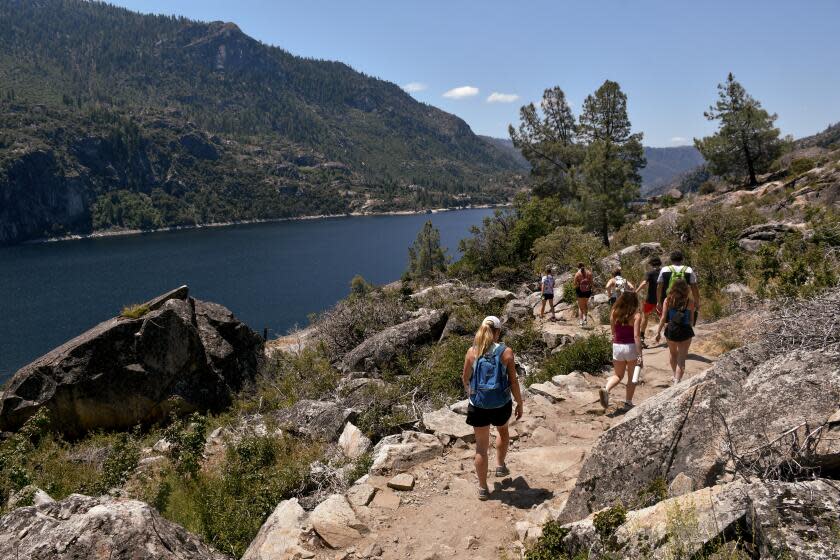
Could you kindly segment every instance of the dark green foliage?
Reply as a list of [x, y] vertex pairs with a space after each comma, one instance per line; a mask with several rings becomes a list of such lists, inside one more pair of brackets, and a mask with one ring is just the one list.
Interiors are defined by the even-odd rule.
[[200, 469], [206, 438], [207, 418], [197, 413], [193, 413], [187, 420], [181, 419], [174, 419], [164, 432], [164, 437], [171, 445], [169, 455], [177, 473], [182, 476], [192, 478], [197, 476]]
[[413, 244], [408, 250], [409, 258], [407, 273], [410, 278], [419, 279], [427, 279], [443, 273], [446, 269], [446, 257], [440, 243], [440, 232], [429, 219], [424, 225]]
[[626, 522], [627, 511], [624, 506], [618, 504], [596, 513], [593, 518], [593, 526], [603, 542], [608, 542], [618, 528]]
[[352, 279], [350, 285], [350, 292], [352, 296], [361, 297], [365, 296], [374, 289], [374, 286], [367, 282], [362, 276], [357, 274]]
[[208, 542], [223, 552], [238, 557], [242, 555], [267, 517], [280, 501], [302, 494], [309, 484], [309, 464], [321, 455], [319, 446], [271, 436], [251, 436], [228, 448], [224, 461], [213, 473], [200, 472], [195, 479], [184, 480], [174, 475], [162, 481], [156, 493], [166, 507], [162, 511], [164, 516], [203, 536]]
[[803, 158], [794, 159], [790, 164], [789, 171], [791, 175], [798, 176], [812, 169], [817, 165], [815, 161], [810, 158], [805, 157]]
[[750, 185], [758, 185], [756, 175], [765, 172], [771, 164], [781, 153], [783, 145], [779, 138], [780, 131], [774, 124], [777, 116], [769, 113], [761, 107], [761, 103], [750, 96], [730, 72], [725, 83], [718, 86], [719, 100], [704, 114], [709, 121], [720, 121], [719, 129], [716, 134], [700, 139], [695, 139], [695, 144], [708, 163], [710, 171], [717, 175], [735, 177], [747, 177]]
[[579, 339], [562, 347], [558, 352], [554, 353], [543, 362], [541, 369], [537, 371], [529, 381], [533, 383], [546, 381], [556, 375], [565, 375], [575, 371], [580, 371], [592, 373], [599, 371], [611, 363], [612, 349], [610, 340], [606, 335], [592, 334], [585, 338]]
[[126, 433], [118, 433], [103, 464], [102, 471], [101, 492], [106, 492], [112, 488], [117, 488], [123, 485], [137, 466], [140, 456], [140, 448], [136, 437]]
[[547, 521], [542, 528], [542, 534], [532, 548], [526, 552], [525, 560], [569, 560], [569, 556], [565, 552], [565, 548], [562, 541], [569, 533], [569, 529], [563, 528], [557, 521]]

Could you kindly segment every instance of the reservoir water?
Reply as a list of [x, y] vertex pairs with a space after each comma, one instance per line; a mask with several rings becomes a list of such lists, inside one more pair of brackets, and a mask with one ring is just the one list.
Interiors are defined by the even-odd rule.
[[140, 303], [177, 286], [187, 284], [194, 297], [223, 304], [258, 332], [270, 328], [270, 337], [284, 334], [296, 326], [306, 326], [309, 314], [323, 310], [347, 295], [351, 278], [358, 273], [372, 283], [383, 284], [399, 278], [407, 265], [407, 250], [425, 221], [430, 219], [441, 232], [441, 243], [456, 257], [458, 241], [468, 235], [470, 227], [478, 224], [493, 210], [473, 209], [420, 215], [349, 217], [218, 227], [17, 246], [0, 249], [0, 383], [6, 380], [20, 367], [89, 328], [119, 313], [125, 304]]

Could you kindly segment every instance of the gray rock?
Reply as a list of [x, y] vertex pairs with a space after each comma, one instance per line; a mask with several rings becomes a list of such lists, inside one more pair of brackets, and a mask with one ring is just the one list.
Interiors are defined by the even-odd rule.
[[443, 446], [436, 435], [410, 431], [386, 437], [379, 441], [373, 451], [373, 462], [370, 472], [377, 475], [406, 470], [416, 465], [443, 454]]
[[358, 518], [344, 496], [337, 494], [330, 496], [313, 510], [310, 516], [310, 521], [314, 529], [324, 542], [332, 548], [344, 548], [352, 544], [362, 536], [363, 532], [367, 532], [367, 527]]
[[469, 297], [478, 304], [483, 306], [494, 305], [499, 305], [511, 300], [515, 299], [516, 295], [512, 292], [495, 288], [477, 288], [471, 292]]
[[338, 440], [338, 444], [345, 456], [350, 459], [356, 459], [368, 451], [371, 445], [371, 440], [366, 436], [354, 425], [350, 422], [347, 422]]
[[460, 336], [472, 334], [477, 329], [478, 325], [470, 324], [460, 313], [452, 313], [449, 316], [445, 326], [440, 336], [440, 340], [444, 340], [451, 336]]
[[609, 302], [609, 297], [605, 294], [599, 293], [592, 296], [592, 305], [598, 305], [605, 304]]
[[589, 390], [589, 385], [585, 377], [581, 372], [573, 371], [566, 375], [557, 375], [551, 378], [551, 382], [556, 385], [571, 392], [577, 392]]
[[761, 558], [795, 558], [799, 560], [817, 560], [840, 557], [840, 536], [837, 531], [840, 526], [840, 491], [836, 482], [819, 479], [794, 483], [770, 483], [752, 486], [748, 492], [749, 502], [749, 512], [746, 516], [747, 526], [755, 536]]
[[743, 284], [737, 283], [731, 283], [722, 289], [722, 292], [729, 295], [738, 296], [746, 296], [754, 294], [753, 290], [747, 286]]
[[172, 411], [221, 410], [230, 404], [233, 394], [255, 375], [263, 353], [262, 338], [235, 318], [229, 310], [216, 304], [201, 302], [188, 297], [185, 286], [148, 302], [154, 309], [138, 319], [118, 317], [102, 323], [19, 370], [8, 384], [0, 402], [0, 430], [15, 431], [41, 407], [49, 411], [53, 426], [69, 437], [77, 437], [96, 429], [113, 430], [127, 429], [140, 424], [147, 425], [166, 419]]
[[28, 485], [18, 491], [13, 493], [9, 498], [7, 504], [7, 509], [12, 510], [26, 505], [41, 506], [54, 503], [54, 499], [41, 489], [33, 485]]
[[141, 560], [180, 560], [186, 558], [198, 560], [222, 560], [230, 558], [218, 552], [178, 525], [163, 518], [151, 506], [139, 501], [105, 496], [96, 498], [74, 494], [59, 502], [20, 508], [0, 518], [0, 558], [56, 558], [98, 560], [124, 559]]
[[766, 243], [780, 241], [785, 235], [800, 230], [795, 225], [781, 222], [769, 222], [748, 227], [739, 234], [739, 239], [738, 244], [741, 249], [750, 252], [755, 252]]
[[276, 411], [265, 415], [272, 417], [280, 428], [291, 433], [306, 436], [316, 440], [334, 442], [338, 440], [346, 423], [354, 418], [355, 414], [352, 409], [343, 408], [339, 403], [304, 399], [295, 403], [292, 407]]
[[674, 497], [679, 496], [693, 492], [696, 486], [694, 480], [683, 473], [678, 473], [668, 486], [668, 497]]
[[[706, 372], [648, 399], [625, 416], [625, 420], [604, 433], [586, 458], [561, 515], [562, 522], [574, 521], [617, 502], [630, 503], [657, 478], [664, 477], [669, 484], [679, 472], [705, 486], [725, 479], [728, 459], [726, 448], [731, 444], [738, 450], [754, 449], [799, 426], [803, 432], [805, 423], [813, 428], [824, 424], [837, 409], [840, 395], [840, 362], [834, 354], [818, 351], [798, 351], [775, 357], [764, 345], [750, 345], [727, 354]], [[831, 468], [837, 461], [837, 450], [830, 447], [817, 447], [810, 466]], [[786, 460], [791, 446], [779, 445], [775, 457], [780, 462]]]
[[306, 521], [307, 514], [299, 504], [297, 498], [281, 501], [263, 524], [256, 536], [247, 549], [241, 560], [267, 560], [301, 558], [310, 558], [315, 555], [299, 546], [303, 535], [302, 526]]
[[366, 483], [357, 483], [349, 488], [346, 495], [348, 502], [353, 506], [359, 507], [369, 505], [374, 498], [378, 488]]
[[503, 325], [510, 326], [522, 323], [532, 318], [532, 306], [527, 300], [521, 299], [516, 299], [508, 302], [505, 307], [501, 318]]
[[413, 490], [415, 482], [414, 476], [408, 473], [402, 473], [393, 477], [387, 482], [387, 486], [392, 489], [402, 491], [408, 491]]
[[427, 430], [439, 435], [447, 435], [453, 438], [460, 438], [467, 442], [474, 442], [474, 431], [472, 427], [466, 424], [465, 417], [445, 407], [435, 411], [429, 412], [423, 414], [423, 424]]
[[454, 412], [460, 415], [466, 415], [468, 411], [469, 402], [468, 398], [453, 404], [448, 408]]
[[438, 340], [447, 321], [448, 315], [445, 311], [435, 310], [427, 313], [422, 316], [388, 328], [381, 332], [369, 338], [345, 355], [342, 361], [342, 365], [345, 371], [356, 371], [362, 369], [366, 371], [371, 371], [392, 363], [397, 356], [406, 352], [417, 345]]
[[545, 383], [533, 383], [528, 389], [532, 394], [544, 396], [552, 402], [557, 402], [565, 400], [565, 396], [562, 390], [556, 385], [547, 382]]

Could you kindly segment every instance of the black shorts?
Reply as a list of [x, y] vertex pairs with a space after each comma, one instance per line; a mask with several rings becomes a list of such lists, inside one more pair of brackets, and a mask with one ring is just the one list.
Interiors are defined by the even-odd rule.
[[509, 401], [507, 404], [499, 408], [487, 409], [475, 407], [471, 404], [468, 405], [468, 410], [466, 419], [466, 423], [474, 427], [485, 427], [491, 424], [498, 427], [506, 424], [510, 418], [512, 413], [512, 401]]
[[592, 295], [592, 290], [584, 292], [582, 291], [578, 288], [575, 289], [576, 293], [576, 297], [580, 299], [581, 298], [589, 299]]
[[617, 300], [617, 298], [615, 297], [610, 297], [609, 299], [609, 303], [610, 307], [614, 306]]
[[664, 334], [666, 339], [673, 342], [682, 342], [693, 338], [695, 334], [691, 325], [668, 323], [665, 328]]
[[543, 300], [553, 300], [554, 296], [554, 294], [552, 293], [543, 293], [542, 296]]

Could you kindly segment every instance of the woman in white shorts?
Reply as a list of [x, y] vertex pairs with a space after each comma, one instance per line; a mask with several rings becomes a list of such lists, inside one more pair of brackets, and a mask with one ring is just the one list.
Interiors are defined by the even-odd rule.
[[609, 394], [612, 388], [619, 384], [626, 374], [626, 398], [622, 408], [627, 410], [633, 407], [632, 400], [636, 385], [632, 381], [632, 375], [635, 364], [642, 365], [642, 349], [640, 335], [641, 316], [637, 295], [631, 291], [621, 293], [611, 311], [611, 326], [613, 338], [613, 355], [614, 373], [607, 382], [605, 388], [599, 390], [599, 401], [605, 409], [609, 407]]

